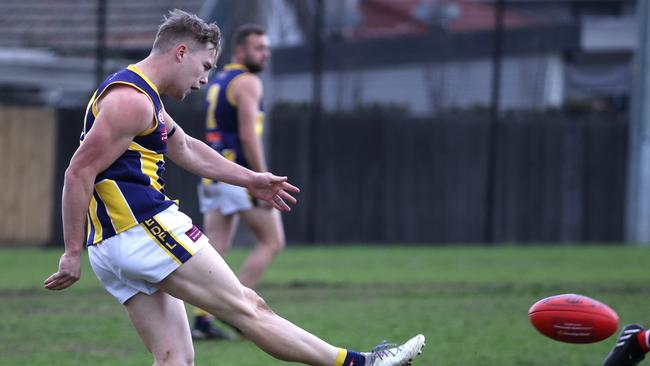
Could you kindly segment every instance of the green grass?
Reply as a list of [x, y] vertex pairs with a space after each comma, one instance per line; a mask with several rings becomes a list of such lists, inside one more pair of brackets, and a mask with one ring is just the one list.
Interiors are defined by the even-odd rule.
[[[288, 248], [276, 261], [258, 290], [276, 312], [334, 344], [366, 351], [384, 339], [400, 342], [419, 332], [426, 335], [428, 345], [416, 365], [464, 366], [469, 365], [507, 366], [558, 365], [587, 366], [599, 365], [614, 339], [590, 345], [563, 344], [541, 336], [528, 324], [527, 309], [540, 298], [559, 293], [575, 292], [597, 298], [616, 309], [623, 323], [650, 321], [650, 286], [648, 264], [650, 249], [621, 246], [443, 247], [403, 247], [339, 246], [330, 248]], [[152, 359], [137, 337], [120, 305], [103, 290], [85, 261], [81, 282], [64, 292], [53, 293], [41, 289], [42, 280], [56, 268], [60, 251], [32, 249], [1, 249], [0, 257], [0, 365], [151, 365]], [[283, 365], [256, 349], [250, 342], [239, 341], [226, 343], [196, 343], [197, 365]], [[228, 259], [236, 267], [247, 252], [236, 249]]]

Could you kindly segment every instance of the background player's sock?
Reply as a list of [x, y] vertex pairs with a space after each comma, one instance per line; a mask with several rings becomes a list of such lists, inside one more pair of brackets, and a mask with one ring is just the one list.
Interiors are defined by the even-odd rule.
[[197, 329], [201, 329], [201, 330], [209, 328], [211, 324], [212, 323], [210, 318], [205, 316], [197, 316], [199, 315], [195, 316], [194, 328]]
[[197, 317], [205, 317], [209, 318], [212, 316], [208, 312], [200, 308], [196, 307], [194, 307], [194, 315]]
[[204, 310], [198, 307], [194, 307], [194, 313], [195, 317], [194, 322], [194, 329], [198, 329], [203, 330], [208, 329], [211, 325], [213, 318], [211, 314]]

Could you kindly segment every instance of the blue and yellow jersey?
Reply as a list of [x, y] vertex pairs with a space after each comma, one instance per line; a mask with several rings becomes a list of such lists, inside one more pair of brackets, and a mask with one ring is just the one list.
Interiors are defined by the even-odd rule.
[[[226, 158], [248, 168], [251, 168], [244, 155], [241, 142], [239, 138], [238, 117], [238, 108], [232, 96], [232, 87], [233, 81], [240, 77], [250, 74], [244, 65], [236, 64], [229, 64], [211, 80], [207, 92], [206, 101], [207, 105], [206, 124], [206, 143]], [[262, 101], [260, 101], [256, 130], [259, 136], [263, 133], [264, 107]]]
[[167, 151], [167, 132], [163, 117], [163, 105], [155, 85], [132, 64], [125, 69], [117, 72], [104, 81], [93, 95], [87, 107], [84, 120], [84, 127], [80, 139], [82, 144], [86, 135], [92, 127], [98, 112], [96, 102], [111, 85], [119, 84], [131, 86], [146, 95], [154, 106], [153, 126], [148, 130], [135, 137], [125, 152], [110, 166], [96, 177], [88, 213], [87, 234], [87, 245], [92, 245], [133, 227], [171, 206], [174, 202], [165, 196], [162, 175], [165, 169], [164, 155]]

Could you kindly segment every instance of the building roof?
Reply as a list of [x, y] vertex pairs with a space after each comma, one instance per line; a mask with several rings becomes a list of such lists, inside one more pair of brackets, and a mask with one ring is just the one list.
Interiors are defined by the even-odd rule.
[[[96, 45], [98, 1], [76, 0], [2, 0], [0, 4], [0, 46], [18, 48], [43, 48], [54, 50], [58, 53], [79, 55], [90, 54]], [[200, 11], [204, 0], [111, 0], [106, 2], [106, 40], [108, 49], [121, 50], [148, 50], [163, 16], [170, 10], [177, 8], [196, 13]]]
[[[4, 103], [31, 103], [70, 106], [83, 104], [96, 85], [95, 52], [97, 35], [97, 11], [98, 1], [78, 0], [1, 0], [0, 5], [0, 98]], [[146, 55], [150, 49], [159, 24], [168, 11], [177, 8], [193, 13], [200, 13], [204, 0], [106, 0], [106, 53], [105, 74], [125, 66], [133, 59]]]
[[[354, 38], [370, 38], [392, 36], [425, 34], [432, 28], [438, 28], [445, 31], [454, 32], [492, 30], [495, 25], [495, 4], [470, 0], [369, 0], [362, 2], [361, 6], [362, 20], [353, 32]], [[505, 28], [528, 27], [537, 26], [543, 23], [541, 20], [512, 8], [506, 6], [503, 13], [503, 23]]]

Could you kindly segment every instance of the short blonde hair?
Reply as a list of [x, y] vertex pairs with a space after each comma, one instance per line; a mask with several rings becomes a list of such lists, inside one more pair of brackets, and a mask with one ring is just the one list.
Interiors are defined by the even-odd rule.
[[207, 43], [213, 43], [219, 55], [221, 48], [221, 31], [216, 23], [207, 23], [196, 15], [177, 9], [170, 11], [168, 16], [164, 16], [162, 24], [159, 27], [151, 50], [163, 52], [168, 50], [178, 43], [188, 39], [195, 45], [201, 45]]

